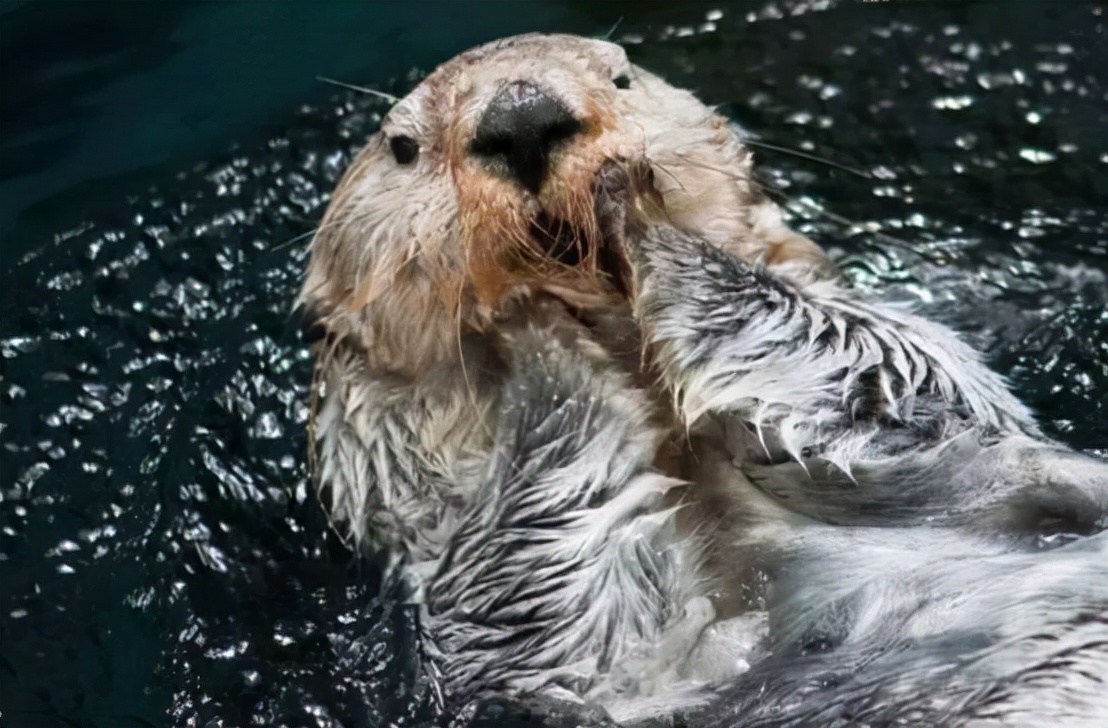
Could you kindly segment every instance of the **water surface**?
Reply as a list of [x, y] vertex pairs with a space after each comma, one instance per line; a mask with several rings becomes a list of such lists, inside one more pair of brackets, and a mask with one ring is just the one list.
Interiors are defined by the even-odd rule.
[[[258, 20], [257, 4], [174, 5], [165, 17], [127, 2], [135, 16], [61, 61], [45, 51], [30, 69], [59, 81], [58, 93], [80, 101], [89, 84], [103, 96], [92, 110], [77, 103], [69, 131], [58, 127], [60, 99], [33, 100], [49, 83], [20, 89], [41, 119], [20, 117], [5, 98], [3, 287], [0, 293], [2, 400], [0, 579], [0, 709], [4, 726], [388, 725], [434, 719], [432, 696], [415, 676], [414, 617], [380, 592], [375, 567], [353, 558], [330, 533], [304, 475], [305, 392], [310, 365], [289, 310], [305, 261], [307, 239], [338, 176], [384, 110], [378, 101], [313, 86], [316, 72], [398, 91], [464, 45], [506, 32], [537, 28], [601, 34], [611, 22], [587, 3], [541, 3], [517, 17], [391, 17], [386, 6], [335, 5], [326, 24], [313, 26], [318, 13], [290, 3], [282, 33]], [[862, 173], [760, 149], [764, 182], [780, 190], [799, 227], [832, 249], [858, 286], [907, 300], [962, 329], [1039, 412], [1047, 432], [1074, 446], [1108, 455], [1108, 146], [1108, 50], [1103, 7], [1084, 3], [897, 4], [893, 3], [757, 2], [710, 13], [706, 7], [670, 7], [664, 19], [630, 13], [616, 33], [634, 59], [721, 106], [757, 140], [807, 151]], [[326, 44], [340, 24], [356, 37], [362, 22], [392, 45]], [[266, 71], [274, 47], [299, 44], [305, 69]], [[3, 6], [5, 47], [18, 12], [45, 12], [41, 3]], [[138, 126], [157, 124], [159, 100], [182, 125], [144, 136]], [[206, 121], [176, 117], [208, 94], [212, 110]], [[226, 67], [237, 54], [259, 61], [246, 69]], [[490, 707], [488, 725], [512, 711]]]

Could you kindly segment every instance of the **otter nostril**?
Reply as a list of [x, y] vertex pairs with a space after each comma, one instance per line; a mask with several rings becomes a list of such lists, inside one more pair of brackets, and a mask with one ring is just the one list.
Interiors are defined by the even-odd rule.
[[514, 81], [499, 92], [486, 108], [478, 125], [470, 150], [475, 155], [502, 161], [511, 175], [522, 185], [533, 192], [538, 192], [546, 175], [550, 151], [557, 143], [578, 133], [583, 127], [561, 100], [532, 83], [525, 81]]

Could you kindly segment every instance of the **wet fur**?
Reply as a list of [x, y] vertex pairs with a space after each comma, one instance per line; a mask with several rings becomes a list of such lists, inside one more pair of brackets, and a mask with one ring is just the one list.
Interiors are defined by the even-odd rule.
[[713, 725], [1038, 725], [1059, 719], [1068, 725], [1098, 725], [1108, 705], [1108, 467], [1041, 437], [1023, 406], [952, 332], [898, 309], [865, 300], [830, 283], [796, 286], [665, 226], [635, 231], [640, 290], [637, 317], [665, 364], [666, 379], [692, 426], [693, 481], [724, 492], [731, 505], [715, 543], [731, 541], [730, 563], [754, 562], [770, 579], [765, 602], [769, 628], [762, 659], [724, 689], [722, 698], [694, 720]]
[[[750, 158], [718, 115], [628, 62], [616, 45], [559, 36], [524, 36], [478, 48], [446, 64], [392, 110], [339, 186], [317, 236], [302, 298], [317, 333], [312, 432], [314, 474], [336, 526], [356, 547], [381, 554], [422, 603], [427, 652], [451, 710], [492, 696], [537, 694], [600, 704], [621, 721], [678, 713], [719, 725], [837, 724], [1032, 725], [1059, 718], [1091, 725], [1107, 711], [1104, 666], [1108, 660], [1108, 466], [1043, 438], [1025, 408], [952, 332], [900, 308], [864, 299], [836, 282], [813, 244], [783, 227], [778, 212], [748, 183]], [[504, 79], [537, 78], [561, 94], [590, 131], [559, 152], [540, 195], [529, 197], [466, 155], [465, 142], [483, 105]], [[574, 224], [582, 249], [574, 266], [546, 259], [530, 227], [537, 208]], [[414, 167], [400, 167], [388, 153], [387, 136], [417, 138], [421, 153]], [[632, 94], [615, 93], [609, 80], [622, 72], [633, 77]]]

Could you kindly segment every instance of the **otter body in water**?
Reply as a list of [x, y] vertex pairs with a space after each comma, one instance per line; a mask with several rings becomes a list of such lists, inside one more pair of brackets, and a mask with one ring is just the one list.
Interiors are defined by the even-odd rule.
[[1108, 711], [1108, 540], [1108, 466], [1045, 439], [1023, 406], [952, 332], [897, 308], [866, 299], [842, 287], [817, 246], [789, 229], [750, 179], [750, 155], [713, 110], [630, 63], [613, 43], [532, 34], [481, 46], [443, 65], [394, 106], [338, 186], [315, 240], [301, 302], [310, 317], [317, 363], [312, 428], [314, 473], [335, 525], [355, 546], [382, 554], [422, 604], [427, 654], [452, 709], [492, 695], [536, 693], [601, 705], [619, 720], [674, 713], [728, 725], [835, 724], [1032, 725], [1063, 716], [1092, 724]]

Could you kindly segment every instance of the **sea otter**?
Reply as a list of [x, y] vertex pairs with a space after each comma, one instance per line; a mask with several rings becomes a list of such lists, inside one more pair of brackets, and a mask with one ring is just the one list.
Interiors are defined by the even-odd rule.
[[421, 605], [428, 669], [452, 712], [491, 696], [532, 694], [597, 705], [622, 722], [663, 715], [722, 725], [1031, 725], [1061, 718], [1092, 724], [1108, 712], [1108, 465], [1049, 441], [1000, 379], [951, 330], [849, 290], [816, 244], [791, 231], [751, 177], [751, 154], [714, 110], [629, 62], [617, 44], [561, 35], [525, 35], [477, 47], [444, 64], [393, 106], [337, 187], [314, 240], [301, 300], [316, 361], [311, 430], [313, 473], [335, 526], [355, 548], [380, 555]]

